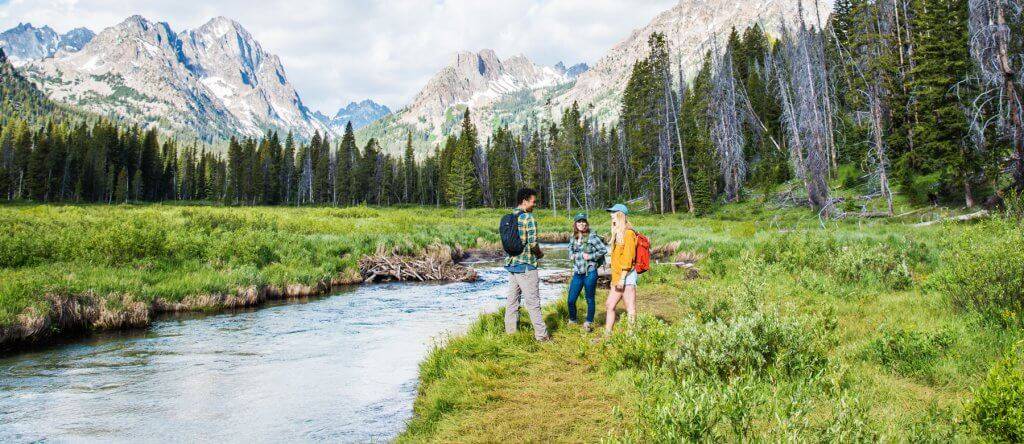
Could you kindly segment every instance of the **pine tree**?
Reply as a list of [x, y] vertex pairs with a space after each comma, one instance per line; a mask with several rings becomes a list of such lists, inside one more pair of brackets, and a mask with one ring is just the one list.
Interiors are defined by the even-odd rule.
[[445, 181], [447, 199], [449, 203], [456, 206], [460, 209], [476, 206], [479, 189], [473, 158], [476, 147], [476, 130], [470, 119], [470, 113], [467, 109], [464, 114], [462, 125], [462, 133], [455, 145], [455, 149], [451, 156], [449, 169]]
[[410, 132], [407, 137], [407, 141], [403, 164], [404, 171], [403, 172], [404, 179], [403, 194], [403, 203], [409, 203], [413, 202], [417, 193], [417, 177], [416, 164], [412, 141], [412, 133]]
[[350, 121], [346, 126], [344, 135], [338, 149], [337, 160], [337, 169], [339, 173], [336, 177], [335, 181], [337, 190], [339, 203], [343, 205], [351, 205], [353, 202], [352, 176], [354, 172], [354, 156], [358, 149], [356, 145], [354, 132]]
[[914, 67], [911, 73], [913, 80], [910, 87], [914, 95], [918, 120], [913, 127], [914, 149], [905, 153], [900, 160], [901, 179], [910, 197], [919, 202], [960, 191], [969, 195], [969, 184], [978, 169], [975, 160], [968, 155], [962, 144], [969, 140], [965, 116], [953, 93], [953, 87], [969, 73], [970, 61], [967, 46], [967, 0], [919, 0], [915, 5], [913, 24], [915, 35]]
[[692, 190], [695, 211], [699, 214], [705, 214], [713, 208], [718, 191], [718, 172], [716, 155], [711, 139], [708, 115], [710, 105], [710, 75], [710, 54], [705, 57], [703, 65], [693, 81], [693, 86], [682, 107], [680, 127], [683, 135], [684, 145], [687, 149], [687, 157], [690, 161], [693, 185]]
[[155, 129], [151, 129], [145, 133], [141, 152], [139, 177], [141, 181], [139, 185], [141, 188], [141, 200], [154, 201], [160, 197], [160, 183], [163, 170], [162, 165], [162, 161], [159, 154], [159, 143]]

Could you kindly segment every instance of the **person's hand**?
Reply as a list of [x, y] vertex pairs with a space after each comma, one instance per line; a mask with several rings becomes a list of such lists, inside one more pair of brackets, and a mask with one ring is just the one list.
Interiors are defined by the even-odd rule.
[[589, 261], [590, 259], [591, 258], [589, 254], [585, 253], [583, 253], [583, 259]]
[[624, 291], [624, 287], [625, 288], [623, 284], [619, 284], [615, 286], [615, 290], [619, 292], [620, 292]]
[[535, 256], [539, 259], [541, 259], [544, 257], [544, 253], [540, 246], [536, 244], [533, 248], [533, 252]]

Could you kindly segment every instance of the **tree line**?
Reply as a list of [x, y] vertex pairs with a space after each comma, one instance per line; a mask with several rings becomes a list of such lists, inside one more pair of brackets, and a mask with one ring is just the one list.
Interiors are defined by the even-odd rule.
[[[808, 23], [801, 17], [796, 25], [781, 26], [771, 35], [759, 25], [731, 32], [727, 39], [710, 38], [703, 62], [693, 71], [676, 61], [663, 34], [650, 35], [648, 55], [635, 64], [623, 92], [618, 122], [604, 125], [575, 103], [555, 121], [515, 129], [500, 125], [482, 136], [464, 108], [461, 129], [418, 160], [413, 151], [411, 133], [402, 156], [389, 155], [372, 139], [358, 148], [351, 126], [337, 144], [317, 132], [308, 142], [271, 132], [260, 138], [232, 139], [223, 155], [194, 144], [183, 146], [154, 132], [99, 119], [88, 123], [66, 117], [0, 119], [0, 190], [7, 199], [103, 202], [176, 200], [205, 200], [242, 205], [386, 205], [403, 204], [511, 207], [515, 190], [528, 185], [541, 191], [541, 204], [559, 212], [602, 207], [614, 201], [628, 201], [656, 212], [708, 212], [718, 205], [755, 196], [810, 207], [827, 216], [852, 213], [892, 215], [894, 194], [900, 193], [917, 203], [961, 203], [966, 206], [997, 202], [1006, 191], [1024, 187], [1024, 114], [1020, 101], [1022, 33], [1022, 0], [839, 0], [826, 23]], [[4, 111], [17, 108], [49, 111], [36, 96], [20, 91], [13, 79], [0, 84]], [[856, 190], [859, 208], [836, 195], [835, 186]]]

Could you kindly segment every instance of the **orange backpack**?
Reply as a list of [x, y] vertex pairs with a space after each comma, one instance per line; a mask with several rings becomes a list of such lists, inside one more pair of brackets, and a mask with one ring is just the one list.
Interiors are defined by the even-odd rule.
[[650, 240], [645, 236], [634, 230], [637, 238], [636, 250], [634, 262], [634, 269], [638, 275], [650, 270], [651, 262], [651, 247]]

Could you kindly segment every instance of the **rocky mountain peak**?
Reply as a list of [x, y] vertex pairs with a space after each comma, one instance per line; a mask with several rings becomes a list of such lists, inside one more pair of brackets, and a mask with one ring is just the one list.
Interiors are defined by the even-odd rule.
[[71, 52], [78, 51], [94, 37], [93, 32], [85, 28], [78, 28], [61, 35], [48, 26], [38, 28], [29, 23], [20, 23], [19, 25], [0, 33], [0, 45], [10, 57], [12, 61], [20, 65], [35, 60], [39, 60], [53, 56], [59, 50]]
[[353, 101], [346, 106], [340, 109], [329, 121], [330, 126], [340, 133], [344, 132], [346, 125], [351, 122], [353, 129], [358, 130], [390, 114], [391, 110], [386, 106], [375, 102], [369, 99], [365, 99], [357, 103]]
[[466, 51], [460, 52], [456, 54], [452, 63], [449, 67], [458, 75], [468, 78], [479, 77], [488, 78], [492, 77], [501, 70], [501, 62], [494, 51], [489, 49], [484, 49], [477, 53]]
[[589, 70], [589, 66], [585, 63], [578, 63], [570, 67], [566, 67], [564, 63], [560, 61], [553, 67], [558, 71], [563, 73], [569, 77], [574, 79], [583, 73]]
[[11, 61], [20, 64], [32, 60], [40, 59], [51, 56], [57, 49], [60, 37], [52, 28], [45, 26], [38, 28], [29, 23], [20, 23], [19, 25], [4, 32], [0, 33], [0, 46], [4, 49]]
[[[511, 94], [520, 94], [531, 97], [543, 93], [539, 90], [571, 82], [570, 78], [563, 72], [553, 67], [538, 65], [524, 55], [517, 55], [502, 59], [492, 49], [484, 49], [477, 52], [465, 51], [455, 54], [450, 63], [438, 71], [415, 97], [410, 105], [396, 113], [395, 118], [385, 120], [386, 125], [397, 125], [402, 127], [401, 133], [406, 135], [411, 128], [423, 135], [422, 141], [439, 140], [457, 125], [462, 109], [469, 107], [473, 109], [472, 116], [476, 124], [482, 128], [489, 128], [483, 124], [489, 116], [486, 112]], [[385, 137], [380, 141], [389, 149], [397, 149], [398, 144], [403, 143], [405, 135], [392, 137], [392, 132], [384, 128]]]
[[203, 32], [208, 33], [217, 37], [223, 37], [231, 33], [252, 39], [247, 30], [240, 24], [234, 20], [223, 16], [219, 16], [210, 20], [199, 28], [196, 30], [199, 32]]
[[80, 50], [95, 37], [95, 33], [89, 29], [80, 27], [81, 28], [76, 28], [61, 36], [60, 41], [60, 50], [68, 51], [72, 52]]
[[135, 14], [114, 26], [103, 30], [79, 51], [72, 53], [59, 52], [54, 58], [34, 63], [28, 71], [53, 97], [104, 114], [116, 114], [145, 122], [163, 121], [180, 130], [193, 131], [210, 140], [239, 134], [258, 135], [272, 129], [285, 131], [294, 130], [301, 138], [310, 136], [316, 131], [325, 132], [329, 129], [309, 112], [288, 80], [279, 59], [264, 50], [258, 41], [239, 23], [224, 17], [215, 17], [199, 28], [175, 33], [167, 23], [151, 21]]

